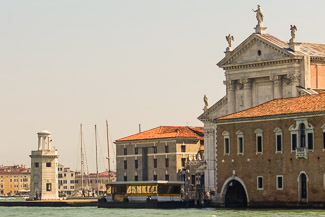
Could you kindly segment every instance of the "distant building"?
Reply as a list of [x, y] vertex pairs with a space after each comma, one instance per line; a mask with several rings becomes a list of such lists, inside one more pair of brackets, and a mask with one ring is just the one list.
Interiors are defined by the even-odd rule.
[[73, 171], [68, 167], [65, 168], [62, 164], [59, 164], [58, 169], [58, 189], [60, 198], [62, 196], [64, 196], [69, 197], [75, 190], [75, 172]]
[[187, 158], [196, 156], [203, 144], [203, 138], [202, 127], [172, 126], [161, 126], [156, 128], [116, 140], [117, 162], [117, 181], [150, 181], [161, 180], [178, 181], [185, 180], [185, 176], [182, 172], [186, 165]]
[[325, 203], [325, 131], [325, 94], [317, 94], [284, 99], [276, 99], [258, 106], [243, 111], [218, 118], [214, 122], [217, 126], [217, 172], [216, 180], [217, 190], [216, 198], [221, 205], [232, 206], [238, 205], [259, 206], [313, 206], [322, 207]]
[[44, 130], [38, 133], [38, 148], [36, 151], [32, 151], [31, 156], [30, 154], [31, 160], [31, 184], [30, 199], [44, 200], [51, 199], [58, 199], [58, 155], [57, 151], [51, 145], [51, 134], [48, 130]]
[[[75, 179], [75, 189], [79, 191], [84, 191], [84, 196], [89, 197], [93, 196], [97, 192], [98, 186], [100, 195], [106, 192], [106, 187], [105, 183], [109, 180], [112, 182], [116, 182], [116, 175], [114, 171], [111, 171], [110, 179], [107, 172], [109, 171], [105, 171], [98, 174], [98, 185], [97, 182], [97, 174], [95, 173], [91, 173], [83, 176], [83, 177], [78, 173], [76, 174]], [[82, 178], [83, 180], [83, 186], [82, 183]]]
[[15, 196], [24, 195], [30, 191], [30, 169], [28, 168], [24, 165], [15, 165], [13, 166], [1, 166], [0, 169], [0, 195], [3, 196]]

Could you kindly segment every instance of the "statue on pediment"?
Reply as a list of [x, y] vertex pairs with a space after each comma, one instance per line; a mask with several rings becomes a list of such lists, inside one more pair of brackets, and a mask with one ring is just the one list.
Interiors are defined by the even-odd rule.
[[290, 25], [291, 37], [291, 41], [296, 41], [296, 35], [297, 27], [294, 25]]
[[257, 10], [252, 9], [254, 13], [255, 12], [256, 13], [256, 17], [258, 22], [258, 26], [263, 26], [264, 14], [263, 10], [261, 9], [260, 5], [257, 5]]
[[227, 37], [226, 35], [226, 39], [228, 43], [228, 47], [231, 48], [232, 46], [232, 41], [234, 41], [234, 38], [230, 33]]
[[208, 99], [206, 95], [205, 94], [203, 99], [205, 104], [203, 111], [204, 110], [205, 112], [208, 108]]

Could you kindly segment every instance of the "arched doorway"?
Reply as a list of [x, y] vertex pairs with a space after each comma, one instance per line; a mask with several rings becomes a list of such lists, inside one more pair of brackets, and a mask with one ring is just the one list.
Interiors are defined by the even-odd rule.
[[308, 179], [305, 173], [301, 173], [299, 177], [299, 194], [300, 202], [305, 203], [307, 202], [307, 183]]
[[247, 197], [246, 192], [243, 186], [239, 181], [235, 180], [231, 180], [227, 185], [225, 191], [226, 189], [225, 198], [225, 206], [228, 207], [247, 207]]

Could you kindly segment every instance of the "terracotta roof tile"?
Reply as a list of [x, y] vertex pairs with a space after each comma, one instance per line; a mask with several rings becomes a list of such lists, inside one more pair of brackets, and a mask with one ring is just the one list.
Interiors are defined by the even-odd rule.
[[203, 139], [203, 127], [197, 127], [177, 126], [162, 126], [152, 129], [139, 133], [126, 137], [116, 140], [117, 142], [124, 141], [140, 140], [149, 139], [170, 138], [183, 137], [194, 138]]
[[257, 106], [243, 111], [224, 116], [217, 119], [218, 120], [236, 119], [245, 118], [255, 117], [270, 116], [286, 114], [305, 113], [314, 112], [325, 111], [325, 94], [317, 94], [315, 95], [309, 95], [291, 98], [281, 99], [276, 99]]

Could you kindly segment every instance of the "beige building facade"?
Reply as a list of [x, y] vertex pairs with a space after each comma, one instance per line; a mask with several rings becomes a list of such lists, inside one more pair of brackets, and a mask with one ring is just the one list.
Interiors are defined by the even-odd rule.
[[1, 166], [0, 169], [0, 196], [25, 196], [30, 190], [30, 169], [23, 165], [16, 165], [12, 166]]
[[187, 159], [190, 157], [194, 158], [197, 154], [203, 144], [203, 137], [202, 128], [198, 127], [193, 128], [187, 127], [162, 126], [153, 129], [120, 139], [115, 142], [117, 153], [117, 181], [154, 181], [158, 180], [177, 181], [185, 180], [185, 176], [183, 176], [182, 171], [185, 168]]
[[61, 164], [59, 164], [58, 169], [58, 185], [59, 197], [68, 197], [74, 193], [75, 189], [75, 172], [70, 169], [71, 168], [65, 167]]

